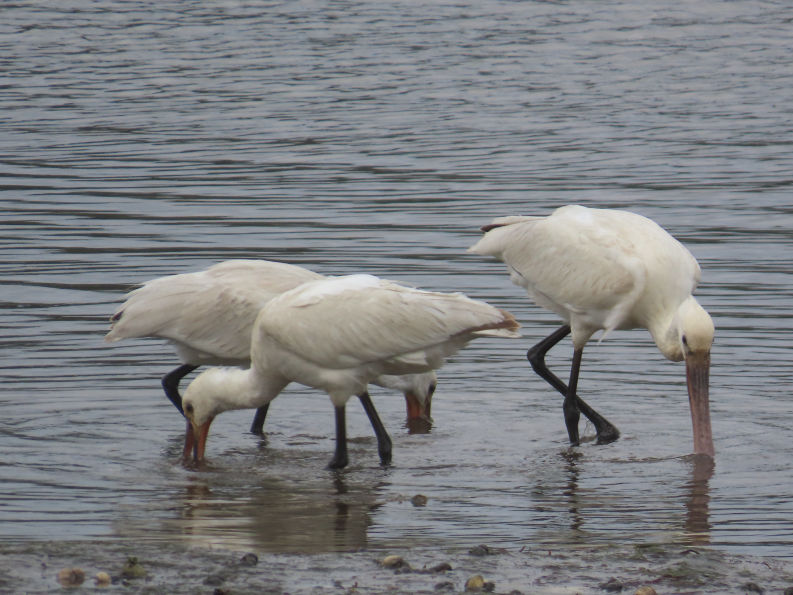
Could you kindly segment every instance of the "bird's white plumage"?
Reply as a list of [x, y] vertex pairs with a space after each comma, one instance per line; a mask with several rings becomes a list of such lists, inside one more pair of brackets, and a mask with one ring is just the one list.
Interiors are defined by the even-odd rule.
[[322, 281], [308, 283], [273, 300], [261, 312], [257, 327], [260, 334], [254, 337], [253, 350], [258, 344], [271, 346], [281, 354], [287, 353], [311, 366], [327, 370], [343, 370], [374, 363], [386, 374], [399, 374], [419, 372], [438, 367], [444, 358], [472, 339], [477, 330], [498, 327], [505, 319], [505, 313], [483, 302], [470, 299], [460, 294], [440, 293], [419, 290], [369, 276], [355, 275]]
[[571, 325], [574, 344], [581, 348], [595, 331], [642, 327], [648, 328], [658, 342], [668, 326], [677, 307], [690, 297], [700, 278], [699, 265], [687, 249], [653, 221], [634, 213], [619, 210], [593, 209], [574, 205], [559, 208], [547, 217], [508, 217], [495, 220], [494, 225], [470, 251], [499, 258], [507, 264], [513, 282], [525, 288], [538, 304], [555, 312]]
[[233, 372], [239, 379], [239, 388], [229, 395], [227, 379], [216, 381], [204, 371], [188, 388], [184, 396], [196, 412], [193, 418], [199, 424], [207, 417], [228, 409], [259, 407], [275, 397], [286, 384], [293, 381], [326, 391], [336, 407], [343, 406], [350, 397], [365, 390], [367, 384], [383, 374], [396, 375], [429, 372], [441, 366], [445, 358], [490, 329], [499, 329], [507, 336], [520, 336], [515, 332], [519, 325], [510, 314], [483, 302], [460, 295], [423, 291], [367, 276], [354, 275], [310, 282], [274, 298], [261, 311], [254, 325], [251, 353], [251, 370]]
[[[307, 282], [331, 279], [305, 268], [275, 261], [244, 259], [236, 259], [218, 263], [202, 271], [166, 276], [151, 280], [127, 294], [125, 301], [111, 318], [111, 328], [104, 340], [112, 342], [128, 338], [157, 337], [165, 339], [174, 345], [182, 362], [194, 365], [217, 365], [248, 366], [250, 362], [253, 325], [262, 307], [274, 298]], [[428, 406], [431, 390], [438, 379], [433, 371], [400, 378], [393, 377], [375, 378], [371, 383], [387, 388], [395, 388], [418, 399], [424, 406]], [[379, 282], [378, 278], [368, 275], [357, 275], [344, 278], [338, 283], [313, 285], [313, 290], [301, 294], [306, 303], [321, 299], [323, 292], [338, 291], [345, 287], [364, 286]]]
[[250, 359], [251, 327], [262, 306], [274, 297], [305, 282], [324, 278], [319, 274], [301, 267], [273, 261], [237, 259], [219, 263], [202, 271], [161, 277], [147, 282], [127, 295], [125, 301], [113, 315], [111, 329], [106, 336], [107, 341], [141, 337], [159, 337], [171, 341], [184, 364], [247, 365]]

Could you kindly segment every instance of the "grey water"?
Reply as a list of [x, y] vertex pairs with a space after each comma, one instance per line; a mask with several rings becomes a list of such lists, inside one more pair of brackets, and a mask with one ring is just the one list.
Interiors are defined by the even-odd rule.
[[[707, 1], [681, 4], [638, 1], [480, 2], [166, 2], [73, 0], [55, 3], [13, 2], [0, 11], [0, 542], [73, 541], [164, 542], [278, 553], [312, 553], [468, 546], [572, 548], [612, 543], [699, 546], [737, 556], [793, 557], [793, 409], [790, 337], [793, 326], [793, 58], [789, 38], [793, 7], [776, 1]], [[206, 468], [197, 471], [179, 463], [184, 422], [160, 390], [160, 377], [179, 363], [170, 346], [152, 338], [104, 344], [109, 318], [127, 290], [153, 277], [201, 269], [230, 257], [282, 260], [328, 274], [367, 272], [435, 290], [463, 292], [512, 311], [523, 325], [521, 341], [480, 340], [456, 355], [440, 370], [431, 433], [408, 433], [401, 396], [373, 388], [373, 398], [394, 440], [394, 465], [381, 469], [370, 429], [356, 402], [350, 402], [351, 467], [338, 474], [324, 469], [333, 449], [333, 414], [326, 395], [293, 385], [270, 407], [265, 441], [247, 432], [253, 412], [224, 413], [213, 425]], [[628, 209], [653, 218], [689, 247], [704, 269], [697, 295], [718, 327], [712, 354], [711, 397], [717, 465], [704, 469], [693, 460], [684, 366], [664, 360], [644, 330], [616, 332], [585, 350], [579, 393], [623, 431], [617, 443], [568, 449], [559, 396], [531, 372], [524, 351], [559, 324], [510, 283], [502, 264], [465, 253], [489, 219], [506, 214], [545, 214], [566, 203]], [[550, 364], [564, 376], [571, 351], [566, 342], [551, 352]], [[427, 496], [426, 507], [410, 504], [416, 494]]]

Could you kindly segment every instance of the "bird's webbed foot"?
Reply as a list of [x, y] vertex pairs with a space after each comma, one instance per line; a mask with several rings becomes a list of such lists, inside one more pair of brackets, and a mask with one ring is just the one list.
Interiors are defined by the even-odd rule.
[[613, 425], [610, 422], [606, 421], [604, 426], [596, 428], [597, 436], [596, 444], [601, 445], [608, 444], [617, 440], [620, 436], [619, 430]]
[[333, 457], [328, 464], [328, 468], [334, 470], [338, 470], [343, 468], [347, 466], [349, 461], [346, 452], [341, 454], [337, 452]]

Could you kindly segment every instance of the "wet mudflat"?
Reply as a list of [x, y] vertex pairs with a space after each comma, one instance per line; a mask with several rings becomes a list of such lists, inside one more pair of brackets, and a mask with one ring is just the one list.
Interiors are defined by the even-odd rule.
[[[18, 2], [3, 9], [0, 34], [6, 83], [0, 90], [0, 454], [0, 591], [52, 592], [61, 570], [78, 567], [86, 574], [80, 590], [93, 590], [97, 571], [112, 577], [107, 590], [167, 592], [460, 592], [474, 575], [498, 593], [595, 593], [650, 585], [660, 593], [780, 593], [791, 585], [793, 546], [793, 408], [790, 339], [793, 323], [791, 159], [793, 73], [789, 37], [790, 8], [769, 1], [709, 2], [670, 8], [647, 2], [416, 4], [366, 2], [202, 3], [74, 2], [52, 4]], [[160, 391], [160, 378], [179, 363], [170, 347], [154, 340], [104, 344], [109, 317], [129, 288], [152, 277], [201, 269], [229, 257], [283, 260], [326, 274], [369, 272], [434, 290], [463, 292], [510, 310], [523, 325], [524, 340], [481, 340], [442, 367], [428, 434], [406, 429], [403, 397], [375, 388], [372, 397], [394, 441], [394, 464], [380, 468], [369, 424], [355, 402], [348, 405], [351, 466], [338, 474], [325, 469], [333, 448], [333, 412], [326, 396], [294, 385], [273, 402], [262, 439], [248, 432], [253, 412], [226, 413], [213, 423], [205, 467], [184, 466], [180, 460], [184, 422]], [[532, 373], [524, 353], [559, 323], [510, 284], [502, 265], [466, 253], [483, 223], [505, 214], [544, 214], [566, 203], [629, 209], [653, 218], [688, 246], [703, 268], [698, 298], [716, 322], [710, 389], [717, 465], [704, 467], [692, 458], [684, 366], [664, 360], [645, 331], [617, 332], [585, 349], [580, 395], [621, 429], [620, 441], [600, 447], [590, 441], [569, 450], [558, 395]], [[564, 376], [572, 349], [565, 342], [549, 355], [550, 367]], [[121, 577], [129, 556], [136, 557], [146, 576]], [[381, 559], [400, 555], [409, 567], [384, 568]]]
[[[682, 548], [641, 545], [543, 549], [526, 547], [516, 550], [492, 548], [483, 544], [464, 550], [414, 548], [406, 551], [321, 554], [261, 554], [167, 544], [108, 542], [44, 542], [21, 545], [4, 545], [0, 550], [4, 563], [0, 584], [6, 592], [48, 593], [57, 588], [59, 571], [78, 567], [85, 575], [63, 586], [74, 590], [143, 593], [429, 593], [489, 592], [508, 593], [580, 594], [616, 592], [633, 593], [643, 587], [651, 587], [658, 593], [782, 593], [793, 586], [793, 565], [785, 561], [731, 555], [705, 548]], [[109, 586], [96, 581], [98, 573], [110, 575]], [[482, 577], [482, 588], [472, 588], [471, 578]], [[403, 562], [388, 566], [396, 556]]]

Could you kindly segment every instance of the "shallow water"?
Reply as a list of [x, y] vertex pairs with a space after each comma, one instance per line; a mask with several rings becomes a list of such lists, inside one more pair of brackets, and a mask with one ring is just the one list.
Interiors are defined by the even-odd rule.
[[[545, 546], [570, 557], [580, 548], [657, 545], [675, 552], [699, 546], [716, 555], [779, 558], [793, 556], [790, 330], [793, 316], [790, 95], [793, 85], [788, 31], [793, 9], [771, 2], [704, 2], [671, 9], [644, 2], [478, 3], [419, 6], [413, 3], [96, 3], [74, 0], [49, 7], [23, 2], [4, 7], [0, 28], [4, 81], [0, 94], [0, 285], [1, 452], [0, 543], [88, 542], [187, 545], [278, 554], [463, 548], [483, 543], [513, 552]], [[299, 264], [323, 273], [370, 272], [436, 290], [461, 291], [511, 310], [524, 325], [522, 341], [478, 340], [441, 369], [430, 434], [408, 434], [401, 397], [376, 388], [372, 396], [394, 440], [394, 465], [382, 469], [364, 415], [350, 402], [351, 466], [339, 474], [324, 469], [333, 449], [332, 410], [325, 396], [294, 385], [272, 404], [265, 442], [247, 432], [253, 412], [226, 413], [214, 423], [204, 470], [179, 465], [183, 422], [162, 393], [158, 379], [178, 363], [170, 348], [153, 339], [103, 344], [109, 315], [132, 285], [157, 276], [198, 269], [228, 258], [268, 258]], [[524, 351], [558, 324], [511, 285], [501, 265], [464, 252], [492, 216], [546, 212], [570, 202], [635, 210], [658, 221], [689, 247], [704, 268], [698, 296], [718, 326], [710, 383], [717, 467], [703, 470], [692, 458], [683, 366], [665, 361], [644, 331], [618, 332], [585, 350], [580, 394], [623, 431], [618, 443], [568, 450], [559, 397], [530, 371]], [[565, 343], [549, 356], [562, 375], [571, 351]], [[416, 493], [428, 497], [426, 507], [410, 503]]]

